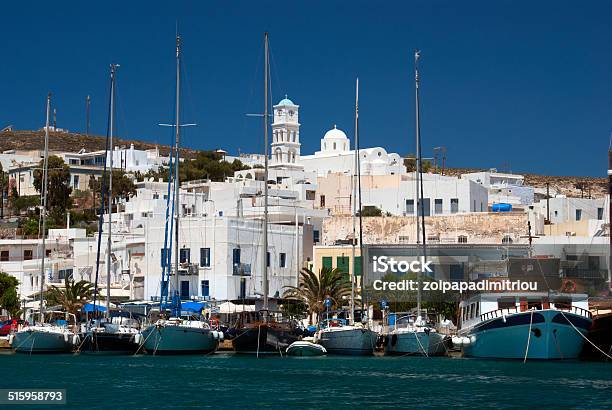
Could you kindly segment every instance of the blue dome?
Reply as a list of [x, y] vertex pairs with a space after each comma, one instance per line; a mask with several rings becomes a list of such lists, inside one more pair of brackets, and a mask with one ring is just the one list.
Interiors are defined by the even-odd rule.
[[292, 101], [285, 96], [285, 98], [281, 100], [278, 104], [279, 105], [295, 105]]

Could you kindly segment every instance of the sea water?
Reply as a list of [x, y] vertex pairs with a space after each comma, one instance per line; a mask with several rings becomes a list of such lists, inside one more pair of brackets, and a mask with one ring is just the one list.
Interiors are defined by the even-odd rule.
[[67, 389], [67, 405], [50, 408], [174, 409], [185, 408], [342, 408], [359, 406], [363, 408], [402, 408], [445, 407], [477, 409], [485, 407], [508, 408], [567, 408], [612, 409], [612, 363], [567, 361], [541, 362], [500, 361], [490, 360], [415, 357], [273, 357], [259, 358], [222, 353], [203, 356], [128, 356], [30, 355], [0, 354], [0, 389], [34, 389], [47, 388]]

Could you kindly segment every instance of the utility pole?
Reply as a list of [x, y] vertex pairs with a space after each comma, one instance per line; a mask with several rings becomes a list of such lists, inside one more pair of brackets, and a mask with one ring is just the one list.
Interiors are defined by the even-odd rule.
[[91, 96], [87, 95], [86, 100], [86, 135], [89, 136], [90, 128], [90, 97]]
[[549, 202], [550, 197], [550, 193], [549, 189], [550, 187], [550, 183], [548, 182], [546, 182], [546, 195], [547, 213], [547, 224], [550, 224], [550, 200]]
[[57, 130], [56, 121], [56, 110], [54, 107], [53, 112], [53, 124], [54, 132], [58, 131]]

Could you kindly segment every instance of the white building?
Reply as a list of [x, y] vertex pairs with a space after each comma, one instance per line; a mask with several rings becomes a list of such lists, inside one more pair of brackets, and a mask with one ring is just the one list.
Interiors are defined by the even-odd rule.
[[[355, 151], [351, 149], [351, 143], [349, 139], [343, 131], [334, 126], [334, 128], [328, 131], [321, 140], [321, 150], [316, 152], [312, 155], [302, 156], [300, 160], [305, 170], [316, 172], [320, 176], [336, 173], [341, 173], [349, 175], [355, 174]], [[361, 175], [365, 176], [370, 175], [395, 175], [407, 172], [402, 159], [397, 153], [388, 153], [384, 148], [378, 147], [374, 148], [366, 148], [360, 149], [360, 161]]]
[[[425, 216], [475, 212], [487, 212], [487, 189], [481, 185], [469, 180], [435, 174], [423, 174], [423, 204]], [[362, 207], [371, 206], [381, 209], [385, 213], [396, 216], [415, 215], [419, 207], [415, 200], [416, 196], [416, 186], [415, 173], [393, 175], [377, 175], [363, 176], [361, 181]], [[320, 207], [330, 209], [331, 213], [337, 215], [350, 214], [352, 205], [352, 176], [344, 174], [331, 174], [324, 177], [319, 177], [317, 195]]]
[[506, 203], [514, 205], [531, 205], [534, 200], [534, 188], [529, 186], [524, 185], [524, 175], [497, 172], [495, 169], [489, 171], [469, 173], [461, 175], [461, 179], [468, 179], [476, 182], [486, 187], [489, 191], [489, 195], [488, 200], [490, 205], [498, 203]]

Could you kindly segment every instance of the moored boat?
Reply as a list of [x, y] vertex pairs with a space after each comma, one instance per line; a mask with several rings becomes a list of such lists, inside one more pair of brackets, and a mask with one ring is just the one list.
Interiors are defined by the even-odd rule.
[[[67, 319], [58, 319], [53, 323], [44, 323], [27, 326], [23, 328], [9, 337], [9, 341], [13, 350], [18, 353], [62, 353], [71, 352], [79, 343], [79, 337], [75, 331], [71, 328], [77, 325], [70, 326]], [[57, 311], [47, 311], [46, 315], [58, 317], [60, 315], [69, 318], [75, 316]]]
[[154, 354], [202, 354], [214, 352], [218, 348], [219, 340], [223, 337], [221, 332], [211, 329], [208, 323], [198, 320], [186, 320], [179, 318], [171, 318], [169, 319], [160, 319], [152, 325], [148, 327], [142, 332], [143, 346], [147, 353]]
[[438, 333], [433, 323], [415, 314], [403, 314], [395, 313], [390, 315], [393, 320], [388, 332], [383, 336], [383, 345], [385, 349], [385, 354], [392, 355], [407, 355], [438, 356], [446, 354], [446, 336], [442, 334]]
[[318, 344], [304, 340], [293, 342], [286, 350], [286, 354], [290, 356], [321, 356], [327, 354], [327, 350], [322, 346]]
[[529, 359], [577, 359], [584, 343], [584, 338], [592, 324], [591, 314], [588, 310], [587, 295], [579, 294], [520, 293], [500, 293], [478, 294], [460, 303], [460, 328], [457, 336], [453, 338], [453, 343], [461, 347], [465, 356], [472, 357], [528, 360]]
[[376, 345], [378, 334], [360, 323], [348, 324], [345, 319], [336, 318], [334, 319], [326, 319], [319, 324], [319, 329], [315, 334], [315, 342], [321, 345], [327, 350], [329, 354], [356, 355], [372, 355]]

